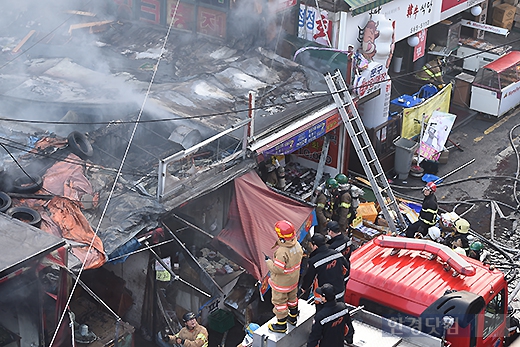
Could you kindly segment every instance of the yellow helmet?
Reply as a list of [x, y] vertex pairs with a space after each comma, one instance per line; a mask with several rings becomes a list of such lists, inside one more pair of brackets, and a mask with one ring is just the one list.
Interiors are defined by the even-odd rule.
[[466, 219], [460, 218], [457, 220], [456, 220], [454, 224], [457, 232], [464, 234], [466, 234], [468, 233], [470, 228], [470, 224]]

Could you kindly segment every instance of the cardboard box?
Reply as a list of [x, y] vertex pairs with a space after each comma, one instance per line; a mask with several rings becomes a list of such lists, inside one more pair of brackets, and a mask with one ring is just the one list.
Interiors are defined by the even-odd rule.
[[516, 7], [512, 5], [505, 3], [504, 3], [497, 6], [493, 9], [493, 21], [496, 22], [506, 22], [513, 21], [516, 11]]
[[494, 26], [500, 27], [503, 28], [510, 30], [511, 30], [514, 22], [511, 18], [511, 20], [503, 21], [497, 21], [493, 20], [491, 24]]
[[361, 215], [364, 221], [365, 220], [374, 223], [377, 217], [378, 213], [374, 203], [372, 202], [367, 202], [365, 203], [360, 203], [357, 209], [356, 213], [357, 215]]

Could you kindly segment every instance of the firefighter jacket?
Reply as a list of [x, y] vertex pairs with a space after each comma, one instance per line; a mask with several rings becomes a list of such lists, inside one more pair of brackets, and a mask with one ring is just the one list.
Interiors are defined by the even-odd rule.
[[320, 226], [324, 227], [328, 221], [332, 220], [334, 205], [334, 200], [332, 197], [328, 196], [323, 192], [320, 192], [317, 198], [316, 203], [316, 207], [315, 209], [318, 222]]
[[191, 331], [184, 326], [178, 333], [174, 335], [173, 343], [175, 344], [175, 338], [179, 338], [183, 340], [182, 345], [185, 347], [208, 347], [208, 332], [206, 328], [202, 325], [198, 325]]
[[338, 234], [338, 235], [334, 237], [327, 241], [327, 245], [328, 244], [330, 249], [333, 249], [337, 251], [343, 255], [349, 264], [350, 266], [350, 256], [352, 252], [352, 242], [350, 238], [343, 234]]
[[302, 248], [296, 238], [283, 242], [280, 240], [277, 241], [274, 247], [278, 247], [275, 251], [272, 259], [265, 260], [270, 273], [269, 283], [272, 289], [278, 292], [287, 293], [297, 288], [299, 280], [300, 269], [303, 252]]
[[420, 80], [444, 83], [442, 76], [442, 62], [437, 59], [430, 61], [423, 66], [420, 71], [415, 74], [416, 78], [420, 79]]
[[343, 347], [345, 336], [353, 336], [354, 331], [352, 324], [350, 315], [347, 306], [342, 302], [332, 302], [326, 302], [321, 310], [315, 314], [311, 331], [307, 343], [307, 347], [314, 347], [318, 346], [323, 347]]
[[426, 224], [429, 227], [435, 225], [437, 221], [438, 206], [437, 201], [435, 194], [431, 193], [425, 197], [422, 204], [421, 210], [419, 214], [419, 220]]
[[354, 217], [354, 212], [352, 204], [352, 199], [351, 194], [347, 191], [340, 191], [334, 196], [333, 215], [332, 220], [337, 221], [339, 225], [341, 233], [348, 231], [348, 227]]
[[301, 287], [306, 293], [311, 286], [314, 292], [315, 302], [319, 304], [323, 302], [322, 296], [314, 291], [320, 286], [326, 283], [330, 283], [334, 287], [335, 291], [336, 299], [340, 299], [344, 298], [345, 290], [345, 285], [349, 274], [346, 270], [350, 267], [342, 254], [333, 249], [329, 249], [328, 245], [323, 245], [314, 250], [310, 255], [307, 268], [303, 278]]

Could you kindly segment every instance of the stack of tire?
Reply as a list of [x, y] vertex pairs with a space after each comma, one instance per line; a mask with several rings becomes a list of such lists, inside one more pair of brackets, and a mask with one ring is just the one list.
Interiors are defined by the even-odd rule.
[[[13, 218], [21, 220], [35, 227], [40, 228], [42, 220], [40, 214], [34, 209], [24, 206], [11, 207], [12, 202], [11, 198], [7, 193], [0, 191], [0, 212], [7, 214]], [[68, 142], [68, 146], [72, 153], [77, 155], [84, 160], [93, 155], [93, 149], [91, 144], [85, 134], [75, 131], [69, 134], [67, 138]], [[9, 189], [12, 193], [25, 194], [32, 194], [41, 189], [43, 182], [41, 176], [30, 176], [24, 175], [15, 179]]]

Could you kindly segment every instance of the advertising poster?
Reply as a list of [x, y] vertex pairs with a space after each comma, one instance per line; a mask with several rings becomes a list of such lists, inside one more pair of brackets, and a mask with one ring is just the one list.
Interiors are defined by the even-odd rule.
[[431, 160], [437, 160], [443, 150], [454, 123], [456, 119], [456, 115], [444, 112], [434, 111], [424, 129], [419, 149], [419, 155], [424, 158]]
[[323, 10], [319, 13], [317, 9], [310, 6], [300, 5], [298, 24], [298, 37], [330, 47], [331, 46], [332, 24], [328, 17], [328, 12]]

